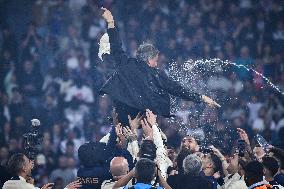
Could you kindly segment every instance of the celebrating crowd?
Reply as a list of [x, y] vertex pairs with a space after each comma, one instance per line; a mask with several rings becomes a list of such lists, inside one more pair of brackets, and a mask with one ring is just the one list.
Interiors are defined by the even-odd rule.
[[[283, 188], [284, 184], [284, 174], [283, 169], [284, 161], [284, 150], [271, 146], [255, 146], [253, 150], [247, 133], [241, 128], [237, 129], [239, 137], [239, 144], [232, 149], [234, 149], [231, 154], [224, 155], [216, 148], [212, 145], [207, 148], [202, 147], [199, 140], [189, 135], [184, 137], [182, 141], [178, 152], [167, 146], [165, 134], [161, 130], [157, 121], [157, 116], [147, 109], [145, 116], [138, 115], [134, 118], [129, 117], [129, 126], [122, 126], [117, 119], [118, 116], [114, 108], [113, 115], [113, 126], [110, 132], [106, 135], [98, 142], [89, 142], [82, 145], [78, 151], [78, 156], [80, 163], [80, 167], [77, 173], [76, 181], [72, 181], [72, 177], [68, 176], [72, 170], [68, 169], [62, 170], [58, 169], [51, 176], [51, 180], [56, 178], [53, 184], [48, 183], [41, 188], [45, 189], [56, 188], [62, 188], [67, 181], [66, 189], [85, 188], [99, 188], [103, 189], [118, 188], [139, 188], [143, 189], [158, 188], [162, 188], [169, 189], [173, 188], [210, 189], [218, 188], [231, 189], [235, 188], [242, 189], [252, 188], [255, 189], [260, 188], [264, 189]], [[34, 180], [29, 177], [33, 167], [33, 161], [29, 160], [24, 154], [18, 153], [12, 156], [8, 162], [8, 167], [12, 174], [18, 176], [20, 181], [32, 188], [30, 185], [34, 184]], [[15, 178], [13, 175], [12, 179], [6, 182], [3, 187], [5, 189], [15, 188]]]
[[[24, 5], [6, 1], [1, 2], [0, 35], [1, 60], [0, 77], [0, 151], [1, 175], [10, 177], [9, 173], [4, 171], [11, 156], [22, 152], [24, 143], [23, 134], [28, 132], [31, 118], [38, 118], [42, 123], [41, 129], [44, 137], [40, 152], [36, 157], [32, 175], [38, 187], [50, 182], [55, 183], [54, 188], [63, 188], [78, 178], [83, 187], [94, 184], [98, 187], [118, 188], [126, 185], [130, 188], [135, 184], [134, 177], [137, 185], [148, 185], [139, 187], [151, 188], [156, 183], [165, 188], [183, 188], [197, 186], [215, 188], [219, 187], [228, 188], [236, 184], [240, 187], [246, 187], [257, 183], [266, 186], [283, 184], [283, 158], [284, 138], [284, 111], [283, 96], [266, 83], [258, 74], [239, 69], [232, 69], [222, 74], [217, 73], [207, 80], [207, 86], [223, 108], [218, 109], [206, 108], [199, 117], [191, 113], [198, 106], [182, 100], [177, 101], [182, 108], [175, 114], [180, 123], [161, 118], [157, 121], [155, 116], [149, 109], [144, 117], [129, 117], [129, 126], [117, 124], [115, 111], [112, 116], [112, 103], [108, 96], [99, 96], [99, 90], [115, 70], [113, 62], [103, 62], [98, 58], [99, 40], [106, 31], [106, 24], [101, 15], [101, 10], [96, 1], [76, 0], [58, 0], [46, 1], [38, 0]], [[284, 44], [283, 1], [259, 1], [241, 0], [234, 2], [217, 0], [184, 1], [165, 0], [157, 1], [105, 0], [103, 5], [113, 12], [123, 40], [123, 44], [128, 54], [134, 57], [138, 44], [150, 40], [160, 50], [158, 68], [167, 72], [170, 61], [174, 60], [181, 65], [188, 59], [215, 58], [226, 59], [253, 68], [268, 78], [281, 89], [284, 90], [284, 69], [283, 58]], [[272, 145], [264, 149], [252, 139], [258, 132]], [[244, 157], [235, 151], [239, 138], [245, 141]], [[30, 16], [22, 17], [27, 9]], [[101, 171], [95, 171], [94, 167], [99, 167]], [[207, 141], [204, 151], [203, 140]], [[180, 121], [184, 125], [181, 132]], [[23, 6], [21, 10], [14, 8]], [[92, 142], [84, 144], [87, 140]], [[22, 155], [20, 159], [25, 160]]]

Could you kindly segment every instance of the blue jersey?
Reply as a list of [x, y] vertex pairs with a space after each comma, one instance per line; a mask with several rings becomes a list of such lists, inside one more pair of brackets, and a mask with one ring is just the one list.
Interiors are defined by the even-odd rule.
[[164, 189], [161, 187], [153, 187], [152, 185], [148, 184], [140, 183], [136, 183], [136, 184], [129, 188], [130, 187], [125, 186], [124, 189], [128, 189], [132, 188], [137, 189], [149, 189], [153, 188], [160, 189]]

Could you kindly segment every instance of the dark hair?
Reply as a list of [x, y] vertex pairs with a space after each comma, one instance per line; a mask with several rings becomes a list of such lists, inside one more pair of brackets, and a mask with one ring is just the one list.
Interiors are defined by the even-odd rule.
[[106, 157], [106, 151], [105, 147], [106, 147], [105, 143], [97, 142], [88, 142], [90, 143], [86, 143], [80, 146], [78, 150], [78, 157], [81, 164], [85, 167], [93, 167], [99, 164], [103, 164], [107, 162]]
[[284, 169], [284, 151], [282, 149], [273, 147], [274, 148], [270, 149], [270, 153], [271, 152], [273, 153], [273, 157], [277, 159], [280, 163], [280, 168], [283, 169]]
[[20, 172], [24, 166], [25, 165], [25, 161], [24, 156], [26, 156], [22, 153], [18, 153], [13, 155], [12, 155], [8, 162], [8, 167], [7, 167], [9, 171], [12, 175], [17, 176]]
[[185, 137], [190, 137], [194, 139], [198, 145], [201, 145], [202, 141], [201, 136], [195, 133], [193, 133], [189, 135], [188, 133]]
[[249, 162], [244, 168], [245, 174], [245, 179], [248, 180], [253, 180], [255, 182], [259, 182], [263, 180], [263, 165], [259, 162], [254, 160], [254, 161]]
[[214, 166], [213, 167], [214, 173], [220, 171], [222, 172], [222, 162], [218, 156], [212, 153], [211, 152], [210, 156]]
[[177, 161], [177, 165], [179, 173], [183, 174], [182, 173], [184, 172], [183, 167], [183, 162], [186, 157], [191, 154], [192, 154], [190, 150], [186, 149], [182, 149], [177, 156], [176, 161]]
[[152, 140], [143, 140], [143, 141], [140, 148], [139, 154], [140, 158], [146, 158], [151, 160], [155, 160], [156, 156], [156, 146]]
[[159, 50], [153, 45], [149, 43], [144, 43], [139, 46], [137, 51], [136, 54], [137, 59], [141, 61], [148, 62], [148, 60], [153, 58], [159, 54]]
[[142, 158], [136, 163], [135, 170], [136, 174], [137, 182], [147, 183], [151, 183], [155, 176], [156, 166], [155, 162], [147, 158]]
[[262, 158], [263, 162], [262, 163], [265, 169], [266, 168], [271, 174], [271, 176], [273, 176], [277, 173], [279, 169], [279, 165], [277, 160], [275, 158], [271, 157], [264, 157]]

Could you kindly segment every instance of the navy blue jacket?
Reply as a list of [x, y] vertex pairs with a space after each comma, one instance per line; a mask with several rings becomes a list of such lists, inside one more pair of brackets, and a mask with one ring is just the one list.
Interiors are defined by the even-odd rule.
[[284, 174], [282, 173], [280, 173], [274, 176], [274, 181], [276, 181], [279, 185], [284, 186]]
[[[117, 146], [117, 144], [116, 139], [117, 137], [114, 126], [110, 132], [110, 137], [108, 142], [105, 148], [105, 152], [104, 156], [106, 161], [102, 164], [98, 164], [92, 167], [83, 167], [85, 166], [80, 167], [77, 173], [77, 178], [81, 181], [82, 185], [81, 189], [100, 189], [103, 181], [111, 179], [112, 177], [109, 170], [110, 170], [110, 161], [111, 161], [113, 157], [121, 157], [121, 156], [127, 159], [129, 165], [130, 171], [134, 166], [133, 160], [131, 154], [126, 150], [128, 149], [122, 149]], [[97, 155], [99, 154], [93, 154], [95, 155], [93, 156]]]
[[104, 180], [108, 180], [112, 178], [112, 177], [109, 171], [109, 166], [105, 165], [98, 165], [98, 166], [90, 168], [83, 167], [79, 168], [78, 173], [77, 171], [77, 176], [82, 185], [81, 189], [100, 189], [101, 187], [101, 185]]

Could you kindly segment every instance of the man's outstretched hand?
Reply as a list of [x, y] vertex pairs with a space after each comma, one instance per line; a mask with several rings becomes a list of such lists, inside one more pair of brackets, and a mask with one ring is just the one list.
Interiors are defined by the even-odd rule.
[[112, 13], [107, 9], [102, 7], [101, 9], [105, 12], [102, 14], [102, 16], [104, 19], [108, 24], [108, 28], [114, 28], [114, 21]]
[[79, 180], [75, 180], [77, 181], [74, 181], [68, 184], [65, 188], [66, 189], [77, 189], [81, 188], [82, 184]]
[[206, 103], [211, 107], [221, 107], [219, 104], [207, 96], [206, 95], [202, 95], [202, 100]]

